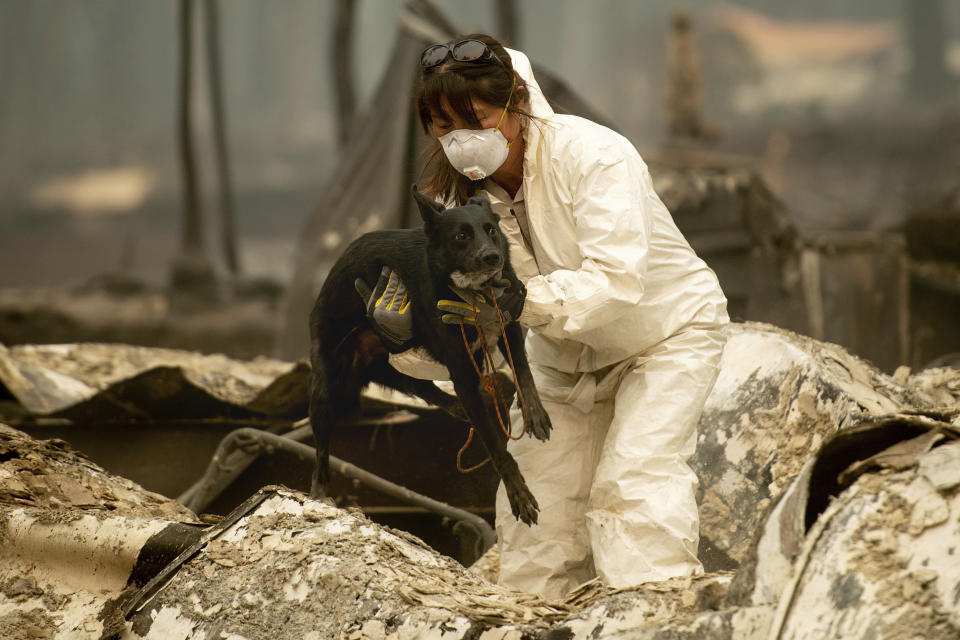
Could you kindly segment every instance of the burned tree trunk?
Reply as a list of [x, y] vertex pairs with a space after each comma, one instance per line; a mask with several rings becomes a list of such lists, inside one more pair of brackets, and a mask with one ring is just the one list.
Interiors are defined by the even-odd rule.
[[341, 147], [345, 145], [349, 135], [350, 126], [355, 109], [355, 90], [350, 62], [352, 58], [351, 53], [352, 49], [356, 0], [338, 0], [336, 4], [331, 56], [333, 70], [337, 115], [338, 140]]
[[193, 0], [181, 0], [179, 7], [179, 95], [178, 136], [183, 192], [181, 251], [172, 268], [171, 281], [174, 290], [209, 292], [213, 290], [214, 280], [213, 270], [205, 252], [205, 240], [202, 211], [198, 190], [197, 167], [194, 152], [194, 134], [191, 115], [193, 68], [193, 37], [194, 5]]
[[226, 263], [230, 272], [235, 275], [240, 271], [235, 228], [235, 213], [226, 131], [226, 116], [223, 92], [222, 67], [219, 32], [219, 18], [217, 0], [205, 0], [205, 28], [208, 77], [215, 152], [220, 200], [221, 226], [221, 237]]

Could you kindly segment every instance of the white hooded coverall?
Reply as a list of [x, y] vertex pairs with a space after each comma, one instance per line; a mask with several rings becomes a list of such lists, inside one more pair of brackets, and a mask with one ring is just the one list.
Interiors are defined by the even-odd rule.
[[[702, 572], [697, 556], [699, 521], [695, 496], [697, 478], [687, 464], [696, 444], [696, 426], [706, 398], [714, 383], [723, 346], [720, 326], [728, 321], [726, 301], [715, 275], [693, 252], [654, 191], [648, 169], [631, 143], [612, 130], [576, 116], [554, 114], [539, 89], [526, 55], [508, 49], [514, 66], [529, 90], [531, 119], [524, 132], [523, 184], [516, 203], [492, 183], [487, 191], [510, 245], [512, 265], [528, 290], [520, 322], [529, 328], [526, 347], [537, 387], [554, 428], [547, 443], [526, 437], [507, 445], [540, 506], [539, 524], [530, 527], [514, 519], [502, 485], [498, 493], [496, 518], [501, 560], [500, 583], [555, 599], [597, 575], [608, 585], [620, 587]], [[511, 210], [527, 219], [529, 244]], [[513, 406], [511, 423], [521, 425], [521, 410]]]

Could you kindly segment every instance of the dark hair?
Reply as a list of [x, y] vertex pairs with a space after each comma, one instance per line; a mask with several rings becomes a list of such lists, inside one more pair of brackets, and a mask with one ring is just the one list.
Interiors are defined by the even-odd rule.
[[[518, 106], [529, 103], [528, 91], [522, 78], [515, 72], [509, 55], [500, 42], [486, 34], [471, 34], [455, 38], [451, 43], [466, 39], [473, 39], [483, 41], [503, 65], [491, 60], [484, 63], [456, 61], [451, 57], [435, 67], [420, 69], [414, 91], [416, 108], [425, 133], [430, 134], [432, 121], [431, 112], [442, 112], [444, 100], [455, 114], [474, 127], [481, 126], [472, 105], [472, 98], [494, 105], [505, 105], [510, 101], [507, 111], [529, 118], [530, 114]], [[481, 181], [473, 181], [456, 171], [450, 164], [437, 140], [433, 140], [421, 172], [421, 177], [426, 177], [425, 193], [462, 206], [477, 191]]]

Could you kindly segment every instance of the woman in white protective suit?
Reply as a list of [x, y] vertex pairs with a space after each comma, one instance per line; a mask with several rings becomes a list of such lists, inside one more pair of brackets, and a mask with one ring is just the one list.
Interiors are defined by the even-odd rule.
[[[541, 509], [537, 526], [527, 526], [513, 517], [502, 485], [496, 499], [501, 584], [556, 599], [596, 575], [607, 585], [620, 587], [703, 572], [697, 557], [699, 522], [695, 493], [697, 478], [686, 462], [694, 452], [698, 419], [716, 378], [724, 339], [719, 329], [728, 321], [725, 298], [714, 273], [691, 249], [653, 189], [648, 169], [631, 143], [616, 132], [577, 116], [555, 114], [541, 93], [526, 55], [505, 48], [488, 36], [472, 34], [423, 52], [415, 97], [424, 129], [436, 138], [436, 149], [426, 168], [425, 191], [443, 202], [461, 204], [476, 193], [486, 192], [509, 242], [512, 266], [527, 289], [519, 320], [528, 330], [526, 346], [535, 381], [554, 428], [547, 443], [525, 437], [508, 445]], [[403, 343], [404, 319], [379, 309], [373, 316]], [[510, 420], [517, 425], [523, 420], [515, 403]]]

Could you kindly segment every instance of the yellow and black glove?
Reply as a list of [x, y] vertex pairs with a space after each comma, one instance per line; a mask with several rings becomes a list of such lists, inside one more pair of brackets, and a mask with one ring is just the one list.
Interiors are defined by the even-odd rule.
[[372, 290], [362, 278], [357, 278], [354, 284], [366, 307], [368, 319], [388, 350], [393, 353], [398, 353], [409, 349], [413, 336], [412, 312], [406, 288], [398, 275], [386, 264], [382, 269], [376, 287]]
[[488, 298], [490, 292], [483, 293], [454, 286], [449, 287], [461, 300], [444, 299], [438, 300], [437, 307], [442, 313], [441, 320], [447, 324], [459, 324], [463, 322], [480, 325], [486, 333], [490, 333], [489, 328], [494, 328], [494, 335], [499, 335], [500, 317], [505, 325], [518, 318], [521, 314], [525, 298], [525, 287], [518, 282], [515, 289], [505, 290], [511, 284], [505, 280], [494, 281], [493, 294], [496, 304], [496, 308]]

